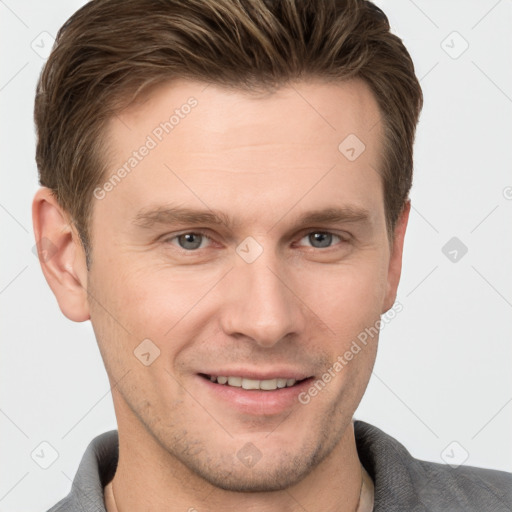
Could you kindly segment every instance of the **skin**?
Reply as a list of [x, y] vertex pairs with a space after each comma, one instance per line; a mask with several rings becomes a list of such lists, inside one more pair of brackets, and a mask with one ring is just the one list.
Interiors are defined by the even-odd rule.
[[[366, 84], [357, 80], [335, 84], [312, 80], [295, 83], [263, 96], [187, 81], [162, 85], [111, 121], [106, 134], [110, 149], [110, 177], [154, 129], [192, 95], [199, 104], [103, 199], [93, 199], [92, 232], [92, 265], [88, 272], [75, 228], [45, 187], [34, 198], [33, 217], [36, 239], [49, 238], [56, 247], [54, 256], [40, 265], [63, 313], [73, 321], [91, 320], [111, 384], [120, 442], [120, 458], [113, 485], [119, 511], [145, 511], [151, 495], [151, 511], [196, 510], [319, 511], [354, 511], [359, 495], [361, 472], [351, 419], [368, 385], [377, 350], [377, 339], [367, 344], [306, 406], [297, 402], [274, 411], [265, 400], [246, 411], [219, 396], [198, 373], [229, 369], [234, 376], [249, 371], [293, 371], [317, 379], [345, 352], [361, 331], [374, 324], [393, 305], [400, 277], [403, 241], [410, 208], [407, 204], [391, 236], [386, 229], [382, 182], [378, 170], [382, 153], [382, 124], [376, 100]], [[181, 223], [137, 227], [133, 221], [138, 212], [167, 204], [220, 211], [238, 221], [236, 226]], [[329, 206], [346, 207], [367, 212], [363, 220], [297, 225], [300, 214]], [[367, 148], [355, 161], [349, 161], [337, 148], [348, 134], [356, 134]], [[150, 339], [161, 352], [148, 367], [132, 353], [143, 339]], [[235, 250], [250, 235], [264, 250], [254, 262], [248, 264]], [[242, 464], [236, 453], [251, 442], [262, 456], [252, 468]], [[199, 231], [205, 233], [198, 250], [176, 235]], [[324, 246], [312, 234], [333, 233]]]

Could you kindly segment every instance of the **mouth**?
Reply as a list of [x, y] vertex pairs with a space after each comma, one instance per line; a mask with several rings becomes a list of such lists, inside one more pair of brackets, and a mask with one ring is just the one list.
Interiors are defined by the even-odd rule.
[[245, 390], [270, 391], [287, 388], [291, 388], [299, 385], [305, 381], [310, 379], [313, 377], [308, 377], [300, 379], [280, 377], [269, 379], [260, 380], [246, 377], [236, 376], [219, 376], [204, 374], [198, 374], [203, 378], [215, 384], [236, 388], [241, 388]]
[[291, 409], [297, 405], [299, 395], [312, 384], [314, 377], [298, 371], [285, 368], [265, 371], [249, 369], [231, 370], [225, 369], [218, 372], [225, 375], [216, 375], [214, 370], [209, 370], [213, 373], [197, 373], [197, 381], [200, 386], [201, 392], [206, 394], [212, 401], [221, 404], [222, 410], [226, 413], [226, 405], [233, 411], [242, 415], [263, 418], [269, 418], [282, 414], [288, 414]]

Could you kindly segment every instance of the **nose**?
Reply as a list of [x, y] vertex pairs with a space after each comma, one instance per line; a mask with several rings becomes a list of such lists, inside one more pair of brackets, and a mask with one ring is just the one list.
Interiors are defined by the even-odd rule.
[[224, 283], [223, 298], [223, 305], [220, 317], [221, 327], [226, 334], [238, 338], [249, 338], [255, 343], [262, 347], [271, 347], [288, 336], [301, 333], [305, 326], [304, 309], [298, 295], [298, 291], [293, 289], [297, 286], [297, 277], [267, 249], [254, 262], [248, 263], [237, 256], [235, 266]]

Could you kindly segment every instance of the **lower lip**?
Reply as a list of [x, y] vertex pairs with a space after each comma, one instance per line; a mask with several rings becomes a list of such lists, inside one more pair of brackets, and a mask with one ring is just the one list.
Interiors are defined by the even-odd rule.
[[314, 378], [308, 378], [293, 386], [278, 389], [270, 391], [254, 390], [246, 390], [240, 387], [235, 387], [224, 384], [214, 383], [207, 379], [198, 375], [197, 377], [208, 392], [212, 394], [216, 399], [227, 403], [242, 413], [254, 415], [273, 415], [281, 413], [292, 407], [298, 403], [298, 395], [306, 389]]

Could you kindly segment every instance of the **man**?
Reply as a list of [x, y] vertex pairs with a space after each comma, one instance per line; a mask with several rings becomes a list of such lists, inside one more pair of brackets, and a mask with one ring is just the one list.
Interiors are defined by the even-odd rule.
[[370, 378], [377, 351], [377, 337], [362, 344], [360, 333], [380, 327], [381, 316], [393, 309], [401, 270], [402, 249], [410, 207], [414, 135], [423, 99], [410, 56], [381, 11], [368, 1], [160, 0], [107, 0], [86, 4], [64, 24], [38, 84], [35, 113], [38, 134], [37, 157], [41, 186], [33, 201], [34, 233], [44, 254], [40, 264], [64, 314], [73, 321], [91, 320], [111, 385], [118, 429], [96, 437], [87, 449], [69, 493], [52, 511], [236, 510], [295, 511], [511, 511], [511, 474], [463, 466], [458, 469], [414, 459], [399, 442], [369, 424], [352, 419]]

